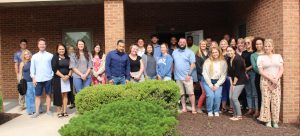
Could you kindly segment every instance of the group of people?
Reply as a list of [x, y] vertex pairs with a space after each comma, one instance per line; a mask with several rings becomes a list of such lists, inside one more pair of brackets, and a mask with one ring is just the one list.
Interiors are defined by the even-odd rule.
[[[187, 112], [186, 96], [188, 96], [192, 109], [192, 114], [202, 113], [204, 103], [206, 103], [205, 108], [209, 117], [218, 117], [220, 112], [228, 112], [233, 114], [230, 120], [237, 121], [243, 118], [239, 96], [245, 89], [248, 110], [246, 116], [252, 116], [265, 123], [267, 127], [271, 127], [278, 128], [281, 93], [280, 79], [283, 73], [283, 60], [280, 55], [274, 53], [274, 44], [272, 40], [249, 36], [245, 38], [231, 39], [227, 33], [219, 43], [209, 38], [200, 41], [197, 45], [193, 43], [193, 37], [181, 38], [171, 37], [169, 44], [165, 43], [159, 44], [159, 39], [157, 35], [151, 35], [151, 43], [145, 44], [144, 38], [138, 38], [135, 44], [131, 44], [128, 55], [125, 51], [125, 42], [122, 40], [117, 41], [116, 49], [106, 54], [101, 49], [100, 43], [94, 46], [92, 53], [88, 52], [87, 46], [83, 40], [78, 40], [75, 47], [71, 46], [67, 47], [62, 44], [56, 45], [56, 52], [52, 54], [46, 51], [46, 40], [42, 37], [36, 42], [40, 51], [33, 55], [26, 48], [27, 40], [21, 40], [20, 43], [21, 50], [14, 54], [15, 67], [18, 80], [23, 79], [27, 80], [26, 106], [27, 112], [34, 118], [39, 116], [42, 111], [40, 107], [41, 96], [44, 89], [46, 92], [47, 115], [51, 115], [50, 109], [51, 95], [53, 93], [53, 103], [57, 108], [58, 117], [68, 116], [67, 109], [68, 103], [74, 104], [74, 100], [73, 87], [76, 93], [80, 92], [84, 87], [92, 85], [105, 84], [109, 83], [114, 85], [125, 84], [129, 82], [142, 82], [145, 80], [175, 80], [180, 89], [181, 112]], [[201, 95], [196, 103], [194, 92], [196, 83], [200, 83]], [[24, 96], [20, 96], [20, 100], [21, 108], [24, 109]]]

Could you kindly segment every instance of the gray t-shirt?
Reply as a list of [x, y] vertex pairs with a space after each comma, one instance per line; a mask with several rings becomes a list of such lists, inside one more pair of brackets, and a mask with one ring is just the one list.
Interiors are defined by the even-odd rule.
[[151, 77], [156, 76], [156, 61], [154, 57], [150, 55], [147, 55], [147, 66], [146, 71], [147, 75]]
[[[86, 59], [84, 55], [85, 54], [80, 54], [79, 60], [78, 58], [77, 60], [76, 54], [71, 54], [70, 60], [71, 58], [70, 64], [70, 68], [77, 68], [80, 72], [84, 74], [88, 69], [92, 69], [93, 68], [92, 63], [92, 56], [89, 52], [89, 60]], [[72, 74], [73, 78], [81, 78], [80, 75], [79, 75], [74, 72]], [[91, 76], [91, 71], [88, 77], [89, 79]]]

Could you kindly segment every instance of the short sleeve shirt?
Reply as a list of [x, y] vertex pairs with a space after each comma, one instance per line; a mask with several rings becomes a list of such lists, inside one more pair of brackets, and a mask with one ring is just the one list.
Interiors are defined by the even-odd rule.
[[182, 49], [178, 49], [174, 50], [173, 54], [172, 54], [174, 61], [174, 66], [175, 70], [174, 72], [175, 80], [185, 80], [185, 78], [189, 73], [190, 69], [190, 65], [194, 63], [195, 63], [195, 57], [194, 52], [187, 48], [183, 50]]
[[263, 68], [264, 71], [268, 74], [274, 77], [276, 77], [280, 69], [280, 68], [283, 64], [283, 60], [280, 54], [273, 54], [271, 57], [267, 55], [262, 55], [258, 56], [257, 62], [258, 68]]
[[136, 60], [132, 60], [129, 56], [130, 64], [130, 69], [131, 67], [130, 71], [133, 72], [138, 72], [140, 69], [140, 63], [141, 57], [139, 56], [137, 56]]

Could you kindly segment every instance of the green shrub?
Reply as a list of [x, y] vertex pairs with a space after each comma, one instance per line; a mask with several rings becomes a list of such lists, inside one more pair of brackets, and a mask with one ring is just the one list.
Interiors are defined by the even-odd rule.
[[127, 85], [101, 85], [88, 87], [84, 89], [76, 95], [75, 101], [77, 110], [80, 114], [82, 114], [87, 111], [90, 111], [104, 104], [107, 104], [119, 100], [129, 99], [127, 98], [134, 99], [140, 101], [150, 101], [159, 105], [160, 105], [166, 109], [168, 109], [175, 113], [176, 113], [177, 103], [180, 97], [179, 93], [179, 89], [174, 81], [163, 81], [150, 80], [140, 83], [130, 83]]
[[63, 136], [99, 136], [97, 135], [106, 136], [165, 136], [178, 135], [176, 129], [177, 121], [175, 117], [173, 116], [171, 111], [167, 110], [160, 106], [155, 104], [143, 101], [129, 100], [121, 100], [104, 105], [92, 111], [86, 112], [82, 115], [80, 115], [71, 119], [69, 124], [62, 127], [58, 132]]

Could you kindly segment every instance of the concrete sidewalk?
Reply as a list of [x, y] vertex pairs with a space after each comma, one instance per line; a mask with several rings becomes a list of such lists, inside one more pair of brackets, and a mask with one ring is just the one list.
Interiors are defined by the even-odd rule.
[[[20, 116], [9, 121], [4, 124], [0, 125], [0, 136], [59, 136], [58, 130], [65, 124], [67, 124], [71, 118], [75, 116], [75, 109], [70, 110], [69, 108], [68, 111], [69, 117], [63, 118], [58, 118], [55, 112], [53, 112], [57, 109], [53, 106], [52, 105], [51, 110], [53, 113], [53, 116], [49, 116], [45, 114], [41, 114], [38, 118], [31, 118], [30, 115], [27, 115], [26, 111], [20, 111], [18, 110], [19, 108], [17, 100], [5, 100], [4, 102], [5, 112], [8, 113], [18, 113], [23, 115], [20, 115]], [[43, 105], [43, 109], [45, 109], [45, 105]]]

